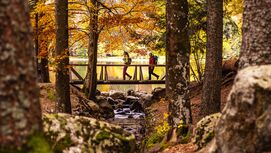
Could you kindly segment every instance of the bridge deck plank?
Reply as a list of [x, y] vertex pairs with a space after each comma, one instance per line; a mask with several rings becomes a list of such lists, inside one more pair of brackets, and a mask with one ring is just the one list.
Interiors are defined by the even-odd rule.
[[[165, 84], [165, 80], [109, 80], [105, 81], [101, 80], [99, 80], [98, 79], [97, 84]], [[81, 80], [72, 80], [71, 79], [70, 84], [83, 84], [83, 81]]]

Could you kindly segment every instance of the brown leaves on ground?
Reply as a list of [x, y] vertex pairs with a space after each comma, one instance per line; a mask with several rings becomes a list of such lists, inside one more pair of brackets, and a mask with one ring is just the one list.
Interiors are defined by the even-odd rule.
[[195, 145], [193, 143], [190, 143], [186, 144], [181, 144], [168, 148], [161, 152], [162, 153], [193, 153], [197, 152], [195, 150]]

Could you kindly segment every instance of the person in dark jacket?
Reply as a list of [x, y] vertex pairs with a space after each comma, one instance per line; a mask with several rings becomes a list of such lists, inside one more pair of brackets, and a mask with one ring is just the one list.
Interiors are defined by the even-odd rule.
[[129, 56], [128, 52], [124, 52], [123, 56], [124, 56], [123, 60], [125, 65], [123, 68], [123, 80], [126, 80], [126, 76], [130, 77], [129, 78], [129, 80], [133, 77], [127, 73], [128, 65], [132, 64], [131, 63], [131, 58]]
[[154, 71], [155, 66], [156, 62], [155, 64], [155, 59], [154, 55], [150, 52], [149, 55], [149, 80], [151, 80], [151, 75], [155, 76], [157, 79], [158, 81], [159, 75], [155, 74]]

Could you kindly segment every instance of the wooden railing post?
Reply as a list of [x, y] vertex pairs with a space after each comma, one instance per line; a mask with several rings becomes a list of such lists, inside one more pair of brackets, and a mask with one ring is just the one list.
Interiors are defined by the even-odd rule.
[[140, 66], [140, 80], [143, 80], [144, 79], [143, 76], [142, 66]]
[[137, 66], [135, 66], [135, 67], [134, 73], [133, 80], [137, 80]]
[[100, 80], [103, 80], [103, 66], [101, 66], [100, 76]]
[[107, 66], [105, 66], [105, 79], [107, 82], [108, 78], [107, 67]]

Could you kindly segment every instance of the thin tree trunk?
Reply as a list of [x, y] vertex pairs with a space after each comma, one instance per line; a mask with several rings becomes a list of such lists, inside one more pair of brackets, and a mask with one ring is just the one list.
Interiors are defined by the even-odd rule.
[[189, 62], [190, 50], [190, 46], [188, 32], [188, 4], [187, 0], [167, 0], [167, 41], [166, 74], [166, 92], [169, 102], [170, 100], [169, 109], [169, 123], [173, 128], [177, 128], [181, 125], [188, 125], [192, 122], [191, 113], [188, 84], [189, 86], [189, 76], [190, 66]]
[[56, 53], [55, 53], [57, 61], [56, 76], [56, 83], [57, 103], [57, 108], [58, 112], [72, 113], [71, 112], [70, 91], [69, 84], [69, 72], [68, 68], [69, 62], [68, 39], [68, 0], [56, 0]]
[[[37, 62], [37, 69], [39, 80], [39, 82], [46, 83], [50, 82], [49, 75], [48, 58], [48, 56], [44, 57], [40, 57], [40, 61], [37, 57], [36, 64]], [[38, 56], [40, 48], [38, 47], [40, 47], [39, 42], [39, 15], [37, 12], [35, 15], [35, 48], [36, 56]], [[35, 2], [35, 6], [37, 4], [38, 0], [36, 0]]]
[[41, 58], [40, 61], [39, 65], [40, 67], [40, 72], [41, 82], [44, 83], [49, 83], [50, 81], [49, 71], [48, 62], [48, 56]]
[[84, 85], [84, 91], [88, 99], [94, 100], [96, 99], [97, 81], [97, 72], [96, 68], [97, 64], [97, 58], [98, 40], [98, 5], [96, 0], [92, 0], [93, 7], [94, 6], [96, 7], [92, 8], [90, 15], [91, 17], [89, 24], [89, 30], [90, 32], [89, 37], [88, 56], [88, 67], [87, 74]]
[[25, 0], [17, 1], [19, 0], [11, 0], [7, 1], [0, 1], [0, 65], [1, 69], [0, 74], [0, 146], [0, 152], [5, 152], [2, 150], [15, 150], [21, 148], [26, 142], [28, 137], [37, 132], [42, 131], [41, 116], [41, 110], [39, 100], [39, 91], [37, 85], [36, 70], [34, 58], [35, 55], [33, 45], [33, 41], [30, 28], [31, 26], [28, 12], [26, 11]]
[[204, 78], [203, 84], [202, 97], [200, 109], [200, 117], [203, 117], [213, 113], [220, 112], [221, 90], [222, 67], [222, 53], [223, 31], [223, 0], [207, 0], [207, 43], [206, 60]]

